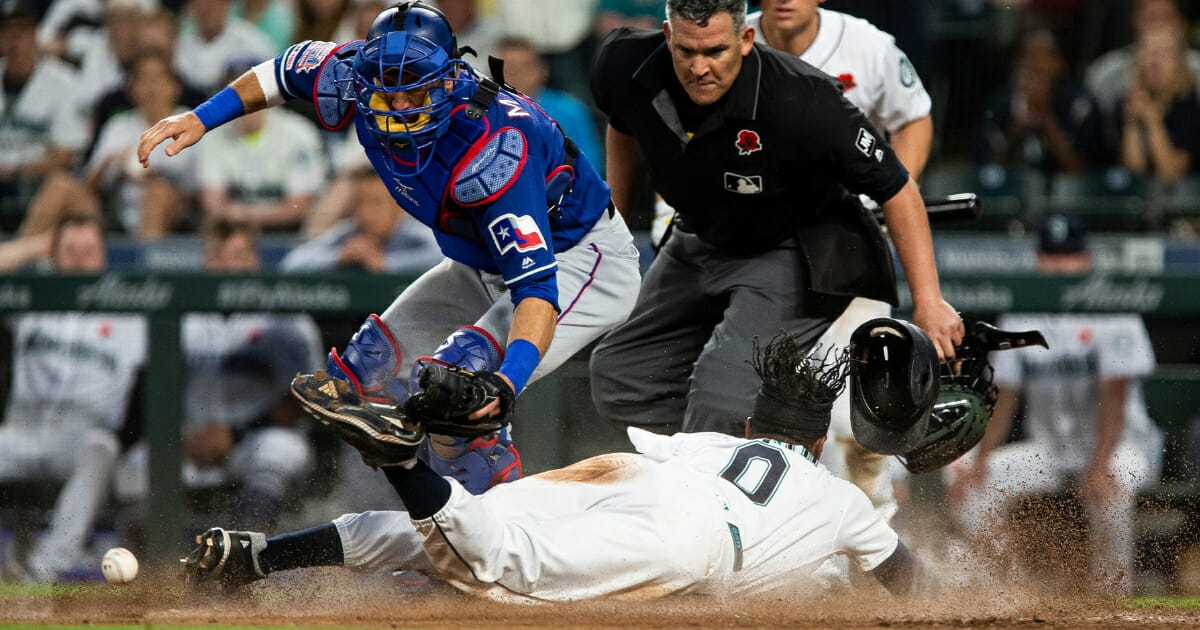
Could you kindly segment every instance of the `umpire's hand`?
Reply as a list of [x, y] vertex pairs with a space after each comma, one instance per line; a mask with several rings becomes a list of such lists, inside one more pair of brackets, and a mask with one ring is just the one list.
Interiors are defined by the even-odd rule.
[[206, 131], [205, 127], [195, 113], [190, 111], [185, 113], [171, 116], [161, 120], [142, 134], [137, 151], [137, 157], [143, 168], [147, 168], [149, 164], [149, 157], [154, 148], [167, 139], [171, 137], [174, 141], [166, 147], [165, 152], [168, 157], [176, 155], [181, 151], [199, 141]]
[[954, 348], [962, 342], [965, 330], [961, 317], [953, 307], [943, 299], [939, 298], [926, 304], [914, 304], [912, 322], [928, 334], [936, 349], [940, 360], [944, 361], [955, 358]]

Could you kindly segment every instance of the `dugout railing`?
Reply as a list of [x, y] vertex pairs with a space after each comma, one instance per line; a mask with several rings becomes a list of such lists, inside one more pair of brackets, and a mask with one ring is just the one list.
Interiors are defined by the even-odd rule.
[[[183, 522], [184, 498], [179, 471], [182, 456], [180, 430], [184, 362], [180, 346], [180, 316], [189, 312], [307, 312], [316, 316], [366, 314], [380, 310], [414, 277], [344, 273], [301, 275], [266, 274], [221, 276], [198, 273], [111, 273], [99, 276], [0, 275], [0, 312], [57, 311], [121, 311], [145, 313], [148, 322], [149, 346], [144, 405], [146, 437], [150, 445], [149, 514], [146, 534], [147, 562], [176, 563], [180, 551], [177, 536]], [[965, 314], [985, 318], [1005, 312], [1133, 312], [1185, 319], [1200, 312], [1200, 278], [1193, 274], [1060, 276], [1054, 277], [1014, 274], [961, 276], [943, 271], [942, 286], [946, 299]], [[605, 426], [591, 439], [581, 427], [596, 426], [588, 392], [585, 357], [577, 357], [564, 368], [530, 388], [522, 403], [519, 432], [527, 469], [531, 473], [621, 446], [619, 430]], [[1173, 386], [1158, 389], [1169, 393], [1151, 404], [1161, 410], [1169, 408], [1173, 425], [1192, 417], [1198, 397], [1189, 383], [1200, 383], [1200, 365], [1170, 366]], [[903, 303], [897, 314], [903, 315], [909, 306]]]

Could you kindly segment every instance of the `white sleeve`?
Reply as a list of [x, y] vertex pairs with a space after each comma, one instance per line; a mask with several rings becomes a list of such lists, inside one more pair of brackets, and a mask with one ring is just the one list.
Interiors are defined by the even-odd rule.
[[843, 482], [847, 488], [845, 494], [846, 502], [836, 540], [836, 549], [844, 552], [856, 561], [863, 571], [870, 571], [878, 566], [894, 553], [899, 540], [898, 535], [879, 515], [863, 492], [848, 482]]
[[929, 114], [931, 110], [931, 99], [915, 69], [903, 51], [898, 48], [891, 36], [886, 36], [886, 46], [879, 70], [879, 76], [883, 82], [874, 112], [870, 112], [869, 116], [874, 120], [878, 120], [889, 134], [897, 131], [906, 125]]

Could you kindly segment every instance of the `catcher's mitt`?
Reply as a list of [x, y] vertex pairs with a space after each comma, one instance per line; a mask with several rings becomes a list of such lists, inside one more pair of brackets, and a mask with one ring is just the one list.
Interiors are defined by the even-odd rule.
[[[481, 436], [504, 428], [511, 417], [515, 403], [515, 395], [512, 389], [499, 374], [490, 371], [472, 372], [460, 368], [431, 363], [421, 365], [418, 374], [418, 383], [422, 390], [410, 397], [403, 405], [404, 414], [410, 419], [419, 421], [428, 433], [471, 438]], [[498, 414], [471, 420], [470, 415], [498, 398], [501, 408]]]

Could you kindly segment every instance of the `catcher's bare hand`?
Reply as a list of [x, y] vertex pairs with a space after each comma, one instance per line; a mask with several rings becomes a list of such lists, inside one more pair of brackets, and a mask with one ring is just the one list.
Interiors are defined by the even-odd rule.
[[149, 157], [154, 148], [169, 138], [175, 140], [164, 149], [167, 156], [174, 156], [184, 149], [195, 144], [205, 134], [206, 130], [200, 120], [192, 111], [171, 116], [161, 120], [142, 134], [137, 150], [137, 157], [143, 168], [149, 167]]

